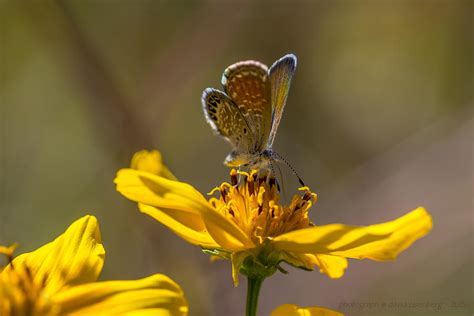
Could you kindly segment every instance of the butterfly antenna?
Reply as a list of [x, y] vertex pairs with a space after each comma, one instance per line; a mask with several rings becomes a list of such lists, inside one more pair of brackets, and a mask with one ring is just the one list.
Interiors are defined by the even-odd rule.
[[288, 161], [279, 154], [278, 153], [273, 151], [272, 154], [275, 158], [281, 161], [287, 165], [292, 172], [297, 178], [299, 182], [302, 186], [306, 186], [302, 179], [301, 178], [291, 165], [288, 162]]

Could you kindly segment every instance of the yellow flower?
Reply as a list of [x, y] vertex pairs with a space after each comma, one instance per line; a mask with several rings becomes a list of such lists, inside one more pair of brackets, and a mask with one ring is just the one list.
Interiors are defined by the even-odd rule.
[[270, 316], [343, 316], [343, 314], [329, 309], [318, 307], [308, 307], [302, 308], [292, 304], [285, 304], [280, 306], [271, 313]]
[[[118, 191], [129, 199], [139, 203], [139, 209], [163, 224], [187, 241], [202, 248], [211, 255], [226, 258], [232, 261], [234, 283], [238, 285], [238, 273], [242, 272], [248, 276], [256, 275], [264, 278], [274, 273], [278, 269], [285, 271], [279, 266], [280, 262], [286, 262], [294, 266], [308, 270], [318, 266], [321, 272], [332, 278], [341, 278], [347, 266], [347, 258], [362, 259], [366, 258], [378, 261], [393, 260], [416, 240], [427, 234], [432, 226], [431, 217], [424, 208], [420, 207], [405, 215], [392, 221], [363, 227], [334, 224], [317, 226], [311, 223], [308, 217], [308, 211], [316, 201], [316, 195], [307, 187], [300, 188], [301, 194], [293, 197], [289, 205], [280, 205], [279, 200], [279, 193], [274, 179], [258, 175], [256, 171], [248, 173], [240, 173], [242, 178], [238, 182], [238, 172], [232, 169], [230, 183], [224, 183], [212, 190], [210, 194], [215, 195], [208, 200], [191, 185], [179, 181], [162, 165], [161, 156], [155, 152], [140, 151], [131, 161], [144, 160], [146, 164], [133, 164], [132, 168], [123, 169], [118, 172], [115, 181]], [[161, 159], [153, 159], [154, 155]]]
[[[53, 241], [30, 253], [22, 254], [11, 261], [0, 273], [0, 315], [4, 316], [23, 315], [27, 316], [64, 315], [132, 315], [140, 314], [161, 315], [187, 315], [187, 304], [182, 291], [178, 285], [166, 276], [158, 274], [143, 279], [124, 281], [110, 281], [96, 282], [103, 267], [105, 252], [96, 218], [92, 216], [84, 216], [75, 222], [61, 235]], [[1, 252], [10, 257], [6, 247], [0, 247]]]

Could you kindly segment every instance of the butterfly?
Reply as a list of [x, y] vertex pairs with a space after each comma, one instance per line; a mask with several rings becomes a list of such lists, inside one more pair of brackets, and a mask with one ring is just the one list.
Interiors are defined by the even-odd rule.
[[236, 167], [247, 166], [254, 169], [266, 169], [273, 160], [282, 159], [272, 148], [286, 102], [292, 78], [296, 70], [297, 60], [296, 55], [288, 54], [277, 60], [270, 68], [262, 63], [252, 60], [238, 62], [231, 65], [224, 71], [221, 82], [223, 91], [212, 88], [206, 88], [203, 92], [201, 100], [205, 117], [214, 132], [225, 139], [233, 146], [233, 150], [226, 157], [224, 164], [230, 167]]

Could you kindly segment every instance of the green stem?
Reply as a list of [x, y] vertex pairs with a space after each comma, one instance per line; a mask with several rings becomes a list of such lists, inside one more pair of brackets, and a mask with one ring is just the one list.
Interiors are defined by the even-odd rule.
[[246, 316], [256, 316], [257, 314], [257, 310], [259, 294], [264, 278], [262, 277], [248, 277], [247, 299], [246, 312]]

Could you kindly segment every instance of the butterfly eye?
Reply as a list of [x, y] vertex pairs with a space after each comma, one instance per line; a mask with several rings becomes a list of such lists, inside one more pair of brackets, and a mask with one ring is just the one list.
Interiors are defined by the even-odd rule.
[[243, 133], [246, 134], [247, 134], [247, 128], [244, 127], [243, 129]]

